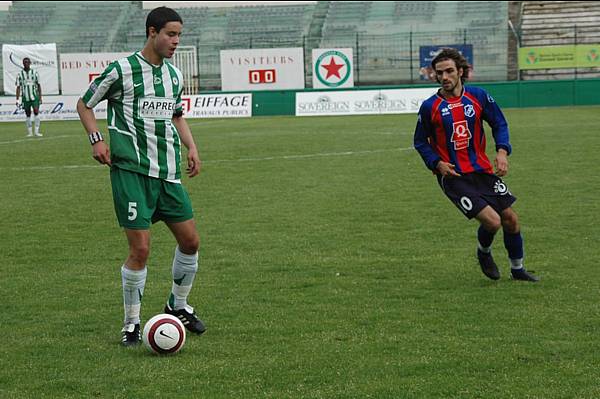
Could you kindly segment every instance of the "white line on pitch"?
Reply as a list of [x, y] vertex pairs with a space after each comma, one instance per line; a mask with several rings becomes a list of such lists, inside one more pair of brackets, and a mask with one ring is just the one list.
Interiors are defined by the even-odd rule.
[[278, 160], [280, 159], [287, 160], [322, 157], [337, 156], [342, 156], [357, 155], [378, 153], [394, 151], [405, 151], [412, 150], [414, 147], [409, 147], [405, 148], [382, 149], [376, 150], [354, 151], [321, 153], [298, 155], [286, 155], [269, 157], [255, 158], [249, 158], [217, 160], [211, 160], [205, 161], [202, 163], [222, 163], [245, 162], [259, 161]]
[[3, 167], [5, 168], [0, 167], [0, 170], [21, 171], [49, 170], [70, 169], [88, 169], [106, 167], [105, 165], [95, 164], [97, 165], [92, 164], [88, 165], [69, 165], [47, 166], [39, 166], [17, 167]]
[[[369, 154], [397, 151], [406, 151], [413, 150], [413, 147], [408, 147], [404, 148], [399, 148], [371, 150], [322, 153], [308, 154], [286, 155], [269, 157], [253, 158], [228, 159], [214, 160], [208, 160], [201, 162], [204, 164], [231, 163], [244, 162], [255, 162], [275, 160], [291, 160], [311, 158], [322, 157], [345, 156]], [[20, 171], [39, 170], [78, 169], [89, 169], [106, 167], [105, 165], [95, 164], [90, 164], [88, 165], [69, 165], [47, 166], [10, 167], [0, 167], [0, 170]]]
[[14, 144], [24, 142], [31, 142], [48, 140], [65, 138], [72, 137], [76, 137], [76, 135], [60, 135], [58, 136], [52, 136], [44, 137], [46, 136], [38, 137], [28, 137], [26, 138], [9, 141], [4, 141], [0, 142], [0, 145]]

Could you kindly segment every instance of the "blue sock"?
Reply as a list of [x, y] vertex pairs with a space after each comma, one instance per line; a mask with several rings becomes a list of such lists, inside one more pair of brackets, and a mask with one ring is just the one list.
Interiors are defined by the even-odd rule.
[[478, 230], [477, 234], [479, 245], [479, 250], [486, 253], [491, 253], [491, 246], [495, 236], [495, 231], [494, 233], [487, 231], [481, 224]]
[[520, 232], [514, 233], [510, 233], [504, 230], [504, 243], [506, 248], [513, 268], [522, 268], [524, 253], [523, 240], [522, 236]]

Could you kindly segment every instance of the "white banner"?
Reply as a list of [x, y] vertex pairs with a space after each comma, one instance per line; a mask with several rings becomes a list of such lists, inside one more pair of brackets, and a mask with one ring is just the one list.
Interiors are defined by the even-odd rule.
[[326, 92], [296, 92], [296, 116], [337, 115], [393, 114], [412, 113], [417, 113], [423, 101], [435, 94], [438, 88], [430, 88], [406, 89], [372, 90]]
[[[51, 120], [78, 120], [79, 117], [75, 107], [80, 96], [44, 96], [42, 104], [40, 104], [39, 113], [40, 119], [44, 121]], [[0, 97], [0, 122], [20, 121], [24, 121], [26, 117], [22, 107], [18, 108], [16, 106], [14, 97]], [[103, 101], [94, 109], [97, 119], [106, 119], [106, 101]]]
[[304, 57], [302, 48], [275, 48], [268, 49], [220, 50], [222, 91], [231, 91], [272, 90], [295, 89], [304, 89]]
[[342, 88], [349, 88], [354, 87], [353, 62], [353, 48], [344, 48], [340, 49], [312, 49], [313, 75], [313, 88], [329, 89]]
[[55, 43], [50, 44], [17, 45], [3, 44], [2, 49], [3, 72], [4, 90], [5, 94], [16, 94], [16, 89], [15, 84], [18, 73], [23, 69], [23, 58], [28, 57], [31, 61], [31, 69], [35, 70], [39, 73], [40, 84], [42, 92], [42, 99], [47, 94], [59, 94], [58, 77], [57, 52]]
[[[252, 117], [252, 94], [248, 93], [241, 94], [222, 94], [187, 96], [182, 97], [184, 105], [184, 118], [225, 118]], [[43, 96], [43, 102], [40, 106], [40, 119], [45, 120], [78, 120], [79, 116], [76, 110], [76, 105], [80, 95], [75, 96]], [[16, 107], [15, 97], [0, 97], [0, 122], [25, 121], [24, 109]], [[93, 109], [97, 119], [107, 119], [107, 101], [102, 101]]]
[[184, 96], [182, 98], [184, 105], [184, 116], [188, 118], [221, 118], [248, 117], [252, 117], [252, 93], [244, 93], [242, 94], [216, 94], [206, 95]]
[[77, 95], [82, 96], [87, 89], [91, 81], [101, 74], [110, 63], [118, 59], [131, 55], [131, 53], [123, 52], [119, 53], [60, 53], [60, 64], [62, 93], [65, 95]]

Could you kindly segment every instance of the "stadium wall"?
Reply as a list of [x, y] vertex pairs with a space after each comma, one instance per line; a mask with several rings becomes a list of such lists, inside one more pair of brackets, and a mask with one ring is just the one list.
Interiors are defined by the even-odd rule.
[[[401, 86], [368, 87], [340, 90], [321, 91], [313, 89], [273, 91], [257, 91], [250, 93], [241, 93], [205, 92], [201, 95], [186, 97], [189, 101], [187, 116], [191, 118], [202, 118], [213, 117], [220, 118], [260, 116], [296, 115], [296, 93], [327, 93], [347, 91], [356, 94], [360, 91], [376, 92], [380, 90], [382, 95], [389, 95], [391, 100], [399, 91], [410, 92], [421, 87], [435, 90], [436, 85], [411, 86]], [[476, 85], [487, 90], [503, 108], [548, 107], [582, 105], [600, 105], [600, 79], [583, 79], [585, 80], [531, 81], [477, 83]], [[47, 96], [40, 109], [43, 120], [59, 120], [78, 119], [75, 107], [78, 96]], [[14, 97], [0, 97], [0, 122], [21, 120], [24, 118], [22, 109], [16, 109]], [[99, 119], [105, 118], [105, 110], [102, 103], [96, 110]], [[411, 101], [410, 108], [402, 111], [416, 113], [419, 104]], [[347, 96], [349, 101], [358, 96]], [[386, 113], [397, 113], [388, 109]]]
[[[581, 105], [600, 105], [600, 79], [587, 79], [583, 80], [535, 81], [522, 81], [483, 83], [478, 82], [474, 84], [487, 90], [503, 108], [547, 107]], [[306, 89], [298, 91], [263, 91], [253, 92], [253, 99], [252, 112], [253, 116], [290, 115], [295, 115], [296, 92], [316, 92], [320, 90]], [[422, 87], [436, 87], [432, 85], [401, 85], [403, 86], [367, 87], [348, 89], [342, 91], [361, 90], [410, 89]]]

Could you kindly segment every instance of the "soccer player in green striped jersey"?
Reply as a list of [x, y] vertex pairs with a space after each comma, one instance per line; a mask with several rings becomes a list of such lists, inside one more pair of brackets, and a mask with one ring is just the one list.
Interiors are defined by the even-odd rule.
[[42, 95], [41, 86], [39, 82], [39, 76], [37, 72], [31, 68], [31, 61], [27, 56], [23, 60], [23, 68], [17, 76], [16, 83], [16, 95], [17, 107], [19, 107], [19, 101], [21, 98], [23, 108], [26, 114], [26, 124], [28, 133], [27, 136], [30, 137], [34, 135], [32, 128], [31, 112], [33, 108], [35, 126], [35, 136], [43, 136], [39, 131], [40, 126], [39, 107], [42, 101]]
[[[165, 222], [177, 241], [172, 267], [172, 279], [171, 292], [163, 312], [177, 316], [189, 331], [200, 334], [205, 331], [204, 325], [187, 301], [198, 267], [198, 255], [199, 239], [188, 194], [181, 184], [180, 155], [182, 143], [187, 149], [187, 174], [192, 178], [200, 172], [201, 163], [190, 129], [183, 117], [183, 105], [182, 101], [183, 79], [180, 70], [164, 60], [172, 57], [179, 43], [183, 25], [181, 17], [171, 8], [159, 7], [148, 14], [146, 25], [147, 42], [142, 50], [110, 64], [102, 74], [90, 84], [89, 88], [78, 102], [77, 109], [90, 140], [93, 156], [99, 163], [109, 165], [115, 210], [119, 223], [124, 229], [129, 247], [129, 255], [121, 268], [125, 317], [122, 332], [122, 345], [129, 346], [140, 343], [140, 312], [150, 248], [150, 225], [160, 219]], [[110, 150], [98, 130], [93, 107], [103, 100], [108, 100], [107, 120], [110, 137]]]

